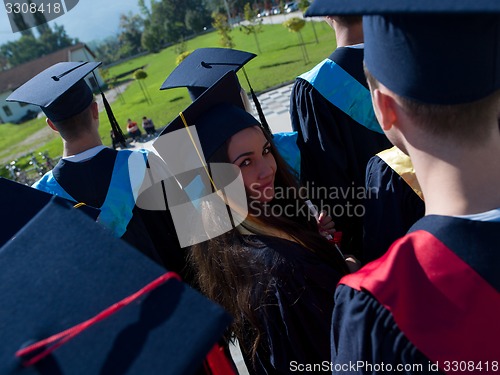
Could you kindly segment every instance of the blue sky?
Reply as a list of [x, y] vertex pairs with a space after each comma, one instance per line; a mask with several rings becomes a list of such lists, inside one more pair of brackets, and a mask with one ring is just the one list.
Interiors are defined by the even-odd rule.
[[[83, 42], [87, 43], [93, 40], [98, 40], [103, 39], [108, 36], [117, 34], [120, 14], [130, 12], [139, 13], [139, 9], [137, 4], [137, 0], [79, 0], [78, 4], [69, 12], [49, 23], [49, 25], [56, 23], [63, 26], [70, 37], [74, 38], [78, 38]], [[8, 41], [14, 41], [20, 37], [20, 33], [13, 34], [10, 25], [5, 8], [0, 5], [0, 45]], [[149, 5], [149, 0], [145, 2]], [[10, 1], [15, 3], [15, 0]]]

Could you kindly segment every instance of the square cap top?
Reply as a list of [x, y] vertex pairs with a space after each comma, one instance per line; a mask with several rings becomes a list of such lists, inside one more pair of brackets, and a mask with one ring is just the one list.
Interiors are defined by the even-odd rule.
[[83, 79], [86, 76], [99, 66], [102, 62], [60, 62], [46, 69], [15, 90], [6, 100], [20, 102], [39, 106], [51, 121], [63, 121], [81, 112], [89, 106], [93, 98], [92, 92]]
[[[53, 197], [53, 195], [4, 178], [0, 178], [0, 204], [2, 211], [9, 214], [5, 216], [2, 224], [0, 227], [0, 248], [9, 240], [20, 230], [41, 210], [46, 206]], [[77, 209], [81, 210], [94, 220], [98, 217], [100, 210], [89, 206], [83, 206]], [[66, 201], [62, 198], [56, 198], [62, 201]]]
[[3, 298], [0, 313], [0, 330], [2, 334], [2, 346], [0, 350], [0, 374], [20, 374], [192, 374], [201, 366], [203, 359], [220, 337], [230, 321], [229, 316], [218, 306], [176, 279], [171, 279], [95, 324], [90, 326], [32, 366], [26, 367], [21, 364], [26, 358], [16, 358], [16, 352], [20, 349], [64, 331], [97, 315], [116, 303], [133, 294], [164, 274], [165, 270], [122, 241], [111, 236], [109, 232], [78, 211], [69, 208], [57, 201], [52, 201], [27, 224], [15, 238], [0, 249], [0, 294]]
[[500, 1], [495, 0], [321, 0], [315, 0], [306, 12], [306, 16], [363, 14], [365, 64], [369, 72], [385, 86], [398, 95], [421, 103], [441, 105], [455, 105], [473, 102], [486, 97], [500, 88], [500, 5]]
[[256, 56], [255, 54], [238, 50], [223, 48], [200, 48], [195, 50], [184, 59], [171, 73], [165, 80], [159, 90], [161, 90], [179, 87], [187, 87], [193, 100], [197, 98], [203, 91], [210, 87], [229, 71], [236, 72], [245, 64]]
[[[188, 126], [194, 125], [200, 140], [201, 147], [205, 158], [209, 159], [223, 144], [227, 140], [233, 135], [246, 128], [253, 126], [260, 126], [260, 122], [245, 110], [240, 94], [238, 80], [234, 71], [230, 70], [211, 87], [207, 90], [182, 112]], [[170, 133], [185, 127], [182, 117], [178, 116], [172, 122], [167, 125], [153, 145], [163, 143], [162, 137], [166, 136]]]
[[313, 0], [306, 12], [305, 16], [350, 15], [396, 14], [435, 13], [446, 13], [450, 14], [455, 13], [479, 13], [500, 12], [500, 2], [496, 0], [375, 0]]

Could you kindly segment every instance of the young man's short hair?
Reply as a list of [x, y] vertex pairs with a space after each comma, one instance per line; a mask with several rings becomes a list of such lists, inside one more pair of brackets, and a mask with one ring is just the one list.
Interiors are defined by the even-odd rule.
[[61, 121], [53, 122], [55, 126], [59, 132], [62, 138], [68, 141], [73, 141], [79, 138], [83, 134], [87, 133], [91, 127], [92, 121], [92, 113], [91, 108], [93, 102], [84, 110], [78, 114], [68, 119]]
[[[500, 89], [493, 93], [479, 100], [467, 103], [452, 105], [441, 105], [424, 103], [398, 95], [393, 93], [400, 103], [403, 109], [409, 117], [413, 118], [426, 132], [438, 137], [452, 137], [459, 141], [470, 144], [484, 141], [489, 135], [490, 129], [485, 125], [490, 124], [493, 117], [500, 118]], [[380, 86], [380, 82], [365, 68], [365, 75], [372, 91]]]

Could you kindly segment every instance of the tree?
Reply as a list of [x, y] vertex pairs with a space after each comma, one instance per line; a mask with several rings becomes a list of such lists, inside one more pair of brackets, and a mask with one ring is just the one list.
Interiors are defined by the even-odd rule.
[[304, 61], [305, 64], [310, 63], [306, 47], [301, 33], [301, 29], [305, 26], [305, 22], [302, 18], [294, 17], [290, 19], [283, 22], [283, 26], [285, 26], [290, 32], [294, 32], [297, 33], [299, 41], [299, 45], [301, 49]]
[[145, 70], [139, 69], [134, 72], [133, 76], [134, 78], [138, 83], [148, 104], [152, 104], [152, 100], [147, 91], [147, 90], [146, 86], [141, 82], [149, 75], [144, 71]]
[[142, 46], [146, 49], [152, 52], [159, 51], [166, 43], [177, 43], [191, 33], [196, 33], [202, 31], [211, 21], [209, 13], [204, 4], [204, 0], [151, 0], [150, 8], [146, 7], [145, 0], [139, 0], [139, 4], [141, 11], [146, 17], [144, 21], [144, 32], [142, 36]]
[[162, 34], [162, 29], [161, 25], [155, 25], [149, 25], [144, 31], [141, 39], [141, 43], [142, 47], [150, 52], [156, 53], [160, 50], [165, 43], [165, 40]]
[[310, 2], [307, 0], [300, 0], [298, 4], [298, 6], [299, 10], [303, 13], [305, 13], [305, 12], [310, 5]]
[[234, 48], [235, 45], [230, 34], [231, 28], [228, 22], [227, 16], [222, 13], [214, 13], [212, 17], [213, 17], [213, 21], [212, 25], [217, 31], [220, 36], [220, 46], [227, 48]]
[[9, 66], [7, 57], [6, 57], [0, 53], [0, 71], [3, 71], [9, 69]]
[[[143, 0], [138, 0], [138, 5], [143, 16], [147, 19], [151, 18], [151, 12], [149, 8], [145, 5], [145, 1]], [[155, 0], [151, 0], [151, 3], [155, 2], [153, 1]], [[152, 9], [152, 4], [151, 7]]]
[[65, 31], [64, 26], [55, 24], [53, 30], [49, 28], [42, 34], [40, 36], [38, 40], [43, 46], [47, 54], [51, 53], [70, 46], [78, 42], [78, 40], [70, 38]]
[[119, 59], [119, 54], [120, 44], [117, 36], [110, 36], [103, 41], [96, 45], [93, 49], [96, 56], [97, 60], [102, 61], [104, 65], [108, 64]]
[[11, 68], [16, 66], [35, 59], [41, 56], [44, 52], [44, 48], [42, 44], [32, 35], [22, 35], [20, 39], [16, 40], [17, 41], [8, 42], [0, 46], [0, 53], [8, 59], [8, 63]]
[[121, 45], [120, 50], [120, 55], [124, 57], [134, 55], [141, 52], [142, 48], [141, 40], [143, 32], [144, 24], [143, 19], [138, 15], [134, 15], [130, 12], [127, 14], [120, 14], [120, 21], [119, 25], [121, 32], [119, 35], [119, 40]]
[[180, 53], [177, 57], [175, 62], [177, 66], [189, 56], [193, 51], [191, 50], [192, 51], [187, 51]]
[[0, 55], [7, 59], [9, 67], [13, 67], [35, 59], [45, 55], [75, 44], [79, 40], [70, 38], [67, 34], [63, 26], [59, 26], [56, 24], [53, 30], [48, 27], [39, 29], [43, 31], [38, 40], [31, 31], [22, 34], [18, 40], [6, 43], [0, 46]]
[[260, 47], [259, 41], [256, 33], [262, 32], [262, 19], [257, 19], [257, 11], [251, 9], [250, 3], [246, 3], [244, 9], [244, 16], [246, 21], [248, 21], [248, 25], [241, 25], [239, 29], [247, 35], [253, 34], [256, 42], [258, 53], [260, 54], [262, 53]]
[[159, 1], [151, 0], [151, 14], [150, 18], [145, 19], [144, 26], [144, 30], [141, 41], [143, 47], [151, 52], [158, 52], [167, 42], [176, 42], [182, 33], [178, 32], [180, 31], [179, 26], [183, 26], [184, 19], [184, 15], [179, 19], [179, 15], [175, 15], [175, 6], [174, 2], [179, 0], [161, 0]]
[[205, 30], [210, 27], [212, 19], [210, 15], [206, 9], [187, 9], [185, 19], [185, 24], [188, 30], [189, 30], [196, 34], [201, 32]]
[[[301, 12], [304, 13], [306, 12], [308, 7], [310, 6], [310, 2], [307, 0], [302, 0], [298, 3], [298, 7]], [[320, 43], [319, 42], [315, 26], [315, 21], [314, 23], [313, 19], [310, 19], [310, 22], [312, 26], [316, 44]]]

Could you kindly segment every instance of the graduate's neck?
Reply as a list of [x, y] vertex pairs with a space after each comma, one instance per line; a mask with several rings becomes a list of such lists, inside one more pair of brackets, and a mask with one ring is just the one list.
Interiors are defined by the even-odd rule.
[[63, 139], [63, 157], [66, 157], [78, 154], [94, 147], [102, 145], [102, 140], [98, 134], [89, 134], [76, 140], [71, 141], [67, 141]]
[[343, 47], [350, 46], [363, 43], [364, 39], [362, 27], [361, 23], [349, 26], [341, 25], [337, 23], [334, 23], [334, 27], [336, 35], [337, 47]]
[[436, 142], [434, 146], [426, 149], [419, 149], [407, 146], [425, 198], [426, 214], [453, 215], [468, 215], [487, 211], [500, 207], [500, 164], [495, 161], [500, 159], [500, 135], [498, 131], [493, 133], [489, 140], [478, 147], [466, 146], [449, 142]]

